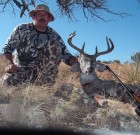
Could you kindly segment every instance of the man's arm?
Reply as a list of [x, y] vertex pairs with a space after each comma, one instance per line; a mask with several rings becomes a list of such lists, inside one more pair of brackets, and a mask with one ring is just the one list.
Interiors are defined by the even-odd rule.
[[12, 53], [4, 53], [3, 55], [6, 59], [8, 64], [6, 68], [5, 67], [5, 71], [8, 73], [12, 73], [15, 72], [17, 68], [13, 61]]
[[4, 46], [2, 52], [3, 50], [3, 54], [6, 53], [11, 53], [12, 54], [17, 47], [18, 45], [19, 47], [20, 41], [21, 36], [19, 31], [21, 30], [19, 30], [21, 26], [18, 26], [14, 28], [14, 29], [8, 38]]
[[71, 66], [75, 63], [77, 62], [77, 58], [72, 55], [68, 50], [63, 40], [59, 34], [54, 30], [50, 27], [48, 27], [50, 32], [50, 33], [54, 33], [49, 35], [53, 35], [55, 37], [50, 37], [56, 39], [58, 42], [59, 40], [59, 42], [61, 45], [62, 52], [61, 57], [64, 63], [70, 66]]
[[11, 73], [15, 72], [17, 68], [13, 61], [13, 57], [12, 54], [16, 48], [19, 44], [20, 43], [20, 39], [19, 26], [17, 26], [12, 32], [8, 39], [7, 40], [4, 47], [3, 48], [3, 55], [5, 58], [8, 65], [7, 66], [5, 69], [6, 72]]
[[75, 58], [77, 57], [71, 56], [69, 60], [68, 65], [71, 66], [79, 61], [77, 60], [79, 59]]
[[13, 60], [12, 53], [3, 53], [3, 55], [6, 59], [9, 65], [10, 64], [14, 64]]

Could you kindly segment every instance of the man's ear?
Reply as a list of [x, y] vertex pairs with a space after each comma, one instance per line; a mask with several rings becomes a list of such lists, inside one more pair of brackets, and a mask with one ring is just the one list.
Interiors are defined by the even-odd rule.
[[51, 21], [51, 17], [49, 17], [48, 21], [49, 19], [49, 23]]
[[71, 72], [79, 72], [80, 71], [80, 67], [79, 63], [76, 63], [72, 65], [71, 68]]
[[48, 21], [50, 22], [52, 18], [50, 14], [47, 15], [49, 16]]
[[31, 17], [33, 21], [35, 19], [35, 15], [33, 15]]

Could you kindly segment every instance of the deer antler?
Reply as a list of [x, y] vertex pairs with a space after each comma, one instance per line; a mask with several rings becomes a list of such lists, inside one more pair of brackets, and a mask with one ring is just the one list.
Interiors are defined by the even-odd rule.
[[[114, 45], [111, 39], [107, 37], [106, 36], [106, 40], [108, 48], [107, 50], [102, 52], [98, 52], [98, 49], [96, 45], [96, 51], [94, 57], [96, 57], [96, 58], [101, 55], [109, 53], [114, 49]], [[109, 42], [111, 43], [111, 48], [109, 43]], [[108, 41], [108, 40], [109, 40], [109, 41]]]
[[[89, 57], [92, 59], [96, 60], [97, 57], [101, 55], [109, 53], [114, 49], [114, 45], [111, 39], [107, 37], [106, 36], [106, 40], [108, 48], [107, 50], [102, 52], [98, 52], [98, 49], [96, 45], [96, 51], [94, 55], [90, 55], [85, 53], [84, 51], [85, 43], [83, 45], [82, 49], [80, 49], [74, 45], [72, 43], [72, 39], [76, 34], [76, 32], [74, 32], [70, 34], [68, 38], [68, 41], [69, 45], [80, 53]], [[111, 47], [109, 43], [109, 41], [111, 43]]]
[[74, 45], [73, 46], [72, 39], [76, 34], [76, 30], [75, 32], [71, 33], [68, 38], [68, 41], [69, 45], [80, 53], [84, 55], [90, 56], [84, 52], [85, 42], [83, 45], [82, 49], [80, 49]]

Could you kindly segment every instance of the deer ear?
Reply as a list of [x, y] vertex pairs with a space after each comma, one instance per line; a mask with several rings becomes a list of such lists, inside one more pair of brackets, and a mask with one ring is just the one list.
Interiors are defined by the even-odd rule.
[[80, 54], [78, 58], [78, 62], [79, 61], [85, 57], [83, 54]]
[[79, 72], [80, 71], [80, 67], [79, 63], [76, 63], [72, 65], [71, 68], [71, 72]]

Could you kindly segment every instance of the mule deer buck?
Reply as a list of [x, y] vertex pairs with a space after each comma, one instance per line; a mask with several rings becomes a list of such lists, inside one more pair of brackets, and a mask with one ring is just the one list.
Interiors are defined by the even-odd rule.
[[86, 94], [90, 97], [95, 97], [95, 96], [103, 94], [107, 96], [115, 97], [119, 97], [123, 95], [122, 99], [121, 100], [125, 102], [129, 102], [126, 100], [130, 99], [129, 97], [124, 91], [121, 85], [118, 83], [114, 81], [110, 80], [103, 80], [99, 79], [95, 71], [96, 68], [99, 72], [102, 72], [106, 70], [106, 66], [103, 64], [96, 61], [97, 57], [101, 56], [102, 55], [110, 53], [114, 49], [114, 45], [111, 39], [106, 37], [106, 40], [108, 48], [106, 51], [98, 52], [98, 50], [96, 46], [96, 50], [95, 54], [91, 55], [88, 54], [84, 52], [85, 42], [84, 44], [82, 48], [83, 49], [80, 49], [74, 45], [73, 46], [72, 39], [76, 34], [75, 33], [75, 32], [71, 34], [70, 35], [68, 38], [68, 41], [69, 45], [80, 53], [79, 57], [78, 58], [78, 63], [77, 63], [72, 66], [72, 72], [80, 72], [80, 81], [82, 88]]

